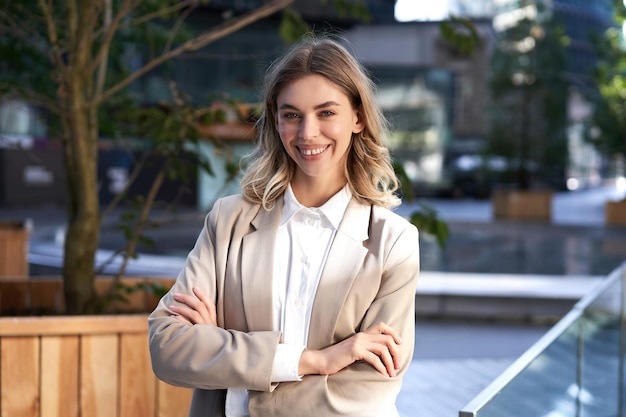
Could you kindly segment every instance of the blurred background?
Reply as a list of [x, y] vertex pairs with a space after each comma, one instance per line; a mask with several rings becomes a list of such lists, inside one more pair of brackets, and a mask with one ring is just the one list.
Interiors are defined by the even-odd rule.
[[[371, 72], [378, 85], [378, 99], [394, 129], [389, 143], [396, 161], [402, 166], [416, 194], [428, 196], [489, 198], [495, 188], [546, 188], [557, 191], [596, 187], [612, 180], [624, 191], [624, 133], [609, 131], [620, 127], [619, 123], [603, 123], [602, 117], [594, 117], [596, 109], [611, 109], [610, 100], [623, 100], [619, 87], [612, 72], [620, 73], [617, 57], [623, 45], [623, 30], [617, 22], [624, 4], [614, 0], [577, 1], [573, 0], [531, 1], [477, 0], [451, 0], [436, 2], [413, 0], [370, 0], [335, 2], [312, 0], [296, 0], [290, 7], [311, 30], [339, 34]], [[172, 100], [171, 82], [197, 106], [234, 100], [240, 103], [256, 103], [264, 69], [285, 46], [284, 11], [261, 20], [194, 52], [184, 53], [166, 65], [155, 68], [131, 84], [134, 103], [145, 108]], [[37, 191], [37, 202], [62, 203], [65, 197], [59, 150], [54, 145], [54, 133], [47, 124], [47, 109], [19, 99], [4, 100], [0, 106], [0, 161], [0, 205], [32, 204], [31, 190]], [[133, 156], [126, 152], [133, 137], [118, 138], [114, 128], [102, 126], [99, 160], [100, 200], [104, 205], [120, 191], [132, 168]], [[193, 34], [263, 5], [263, 0], [213, 0], [193, 10], [187, 20], [187, 29]], [[183, 204], [206, 210], [218, 195], [235, 191], [237, 181], [224, 189], [225, 174], [218, 161], [214, 176], [202, 172], [187, 189]], [[148, 45], [128, 44], [122, 60], [130, 71], [141, 67], [149, 57]], [[250, 138], [233, 131], [225, 136], [232, 151], [241, 156], [253, 146]], [[25, 164], [18, 153], [5, 150], [17, 146], [34, 150], [41, 164]], [[363, 5], [359, 14], [341, 9], [343, 3]], [[133, 192], [145, 193], [146, 181], [139, 179]], [[204, 152], [210, 156], [213, 146], [207, 141]], [[161, 191], [175, 194], [173, 186]], [[23, 178], [18, 186], [11, 178]]]
[[[117, 203], [117, 216], [149, 192], [156, 174], [173, 160], [205, 160], [210, 170], [198, 169], [191, 175], [168, 175], [156, 194], [161, 208], [175, 205], [186, 212], [206, 212], [218, 197], [238, 191], [238, 162], [253, 146], [253, 125], [264, 71], [280, 51], [306, 30], [338, 35], [369, 70], [378, 87], [378, 100], [392, 126], [389, 147], [404, 180], [405, 203], [400, 211], [409, 218], [416, 209], [441, 217], [444, 222], [497, 223], [498, 227], [455, 223], [446, 247], [441, 246], [445, 233], [423, 225], [423, 269], [442, 271], [560, 274], [605, 274], [618, 265], [626, 252], [616, 241], [621, 233], [597, 226], [626, 224], [626, 206], [616, 204], [626, 196], [624, 173], [626, 139], [624, 99], [624, 3], [617, 0], [575, 1], [452, 0], [437, 2], [413, 0], [366, 0], [344, 1], [297, 0], [279, 12], [259, 20], [196, 51], [183, 53], [166, 64], [149, 70], [130, 84], [124, 99], [106, 106], [101, 116], [97, 168], [99, 203], [104, 208]], [[21, 99], [12, 91], [0, 103], [0, 209], [24, 209], [49, 205], [62, 210], [68, 198], [59, 129], [50, 111], [36, 100]], [[149, 129], [118, 110], [129, 106], [143, 110], [162, 109], [174, 115], [176, 109], [166, 107], [182, 99], [191, 106], [218, 109], [190, 145], [168, 145], [162, 119]], [[234, 17], [257, 10], [267, 2], [260, 0], [215, 0], [197, 3], [186, 18], [185, 27], [191, 37]], [[146, 39], [134, 33], [116, 58], [127, 73], [141, 68], [154, 54]], [[42, 64], [5, 45], [4, 76], [21, 67], [19, 83], [40, 76]], [[180, 255], [187, 251], [193, 238], [182, 236], [165, 240], [158, 238], [140, 248], [146, 253]], [[541, 195], [524, 206], [512, 207], [505, 191], [536, 191]], [[124, 245], [125, 235], [104, 229], [101, 244], [111, 250]], [[507, 220], [532, 220], [565, 227], [555, 228], [515, 226]], [[533, 247], [542, 247], [551, 257], [529, 255]], [[47, 269], [33, 267], [31, 273], [46, 273]], [[175, 149], [164, 154], [158, 147]], [[141, 128], [123, 129], [132, 123]], [[147, 151], [151, 163], [143, 163]], [[119, 209], [122, 197], [128, 202]]]
[[[420, 223], [423, 278], [418, 286], [415, 360], [398, 402], [403, 416], [437, 417], [453, 415], [542, 338], [577, 302], [626, 261], [626, 86], [625, 1], [619, 0], [288, 0], [278, 11], [195, 50], [184, 51], [164, 64], [143, 70], [157, 54], [159, 41], [174, 45], [278, 1], [252, 0], [185, 1], [144, 33], [123, 29], [111, 59], [111, 88], [119, 77], [142, 71], [118, 96], [103, 101], [97, 139], [97, 196], [103, 213], [96, 261], [102, 274], [118, 275], [123, 261], [115, 262], [119, 249], [126, 247], [139, 204], [155, 191], [151, 227], [146, 227], [122, 272], [129, 276], [176, 276], [202, 225], [202, 219], [217, 198], [239, 191], [240, 158], [252, 150], [263, 72], [279, 53], [306, 30], [338, 36], [368, 69], [377, 85], [377, 99], [391, 125], [389, 146], [403, 183], [404, 202], [397, 212]], [[28, 256], [25, 274], [39, 279], [61, 274], [69, 197], [61, 125], [45, 98], [63, 98], [63, 91], [49, 90], [58, 73], [10, 40], [21, 31], [7, 19], [7, 11], [0, 16], [0, 220], [27, 219]], [[497, 411], [484, 417], [584, 415], [558, 408], [565, 397], [580, 407], [591, 397], [587, 415], [625, 415], [608, 411], [597, 404], [612, 404], [613, 398], [624, 398], [624, 356], [623, 331], [612, 322], [600, 346], [613, 346], [591, 358], [610, 358], [591, 371], [621, 370], [620, 384], [609, 382], [611, 402], [604, 401], [607, 385], [585, 386], [547, 365], [571, 365], [560, 352], [542, 360], [543, 372], [508, 399], [517, 408], [516, 398], [530, 397], [550, 405], [538, 414]], [[179, 140], [178, 116], [189, 115], [198, 108], [205, 109], [189, 136]], [[579, 348], [584, 338], [565, 332], [568, 354]], [[546, 390], [536, 382], [549, 375], [566, 385]], [[170, 37], [166, 24], [181, 18], [181, 39]], [[183, 175], [167, 170], [178, 165], [195, 167]], [[156, 190], [153, 181], [164, 169], [169, 173]], [[562, 340], [554, 337], [545, 346], [559, 347]], [[597, 304], [614, 314], [613, 302]], [[20, 87], [29, 87], [42, 95], [26, 94]], [[42, 45], [34, 30], [34, 46]], [[572, 321], [572, 327], [590, 325]], [[610, 290], [621, 295], [617, 284]]]

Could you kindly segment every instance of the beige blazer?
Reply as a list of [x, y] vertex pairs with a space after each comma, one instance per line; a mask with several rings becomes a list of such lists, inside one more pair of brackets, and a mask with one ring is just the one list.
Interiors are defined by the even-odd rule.
[[[388, 324], [401, 334], [402, 367], [397, 378], [383, 377], [368, 363], [358, 362], [334, 375], [315, 375], [303, 377], [302, 381], [274, 383], [270, 380], [274, 355], [281, 338], [280, 332], [272, 330], [272, 277], [275, 239], [281, 216], [283, 200], [278, 200], [273, 210], [267, 211], [237, 195], [219, 200], [208, 215], [199, 237], [173, 287], [162, 299], [149, 318], [150, 349], [153, 369], [157, 377], [170, 384], [195, 388], [189, 417], [211, 417], [224, 415], [225, 389], [230, 387], [250, 389], [249, 411], [252, 417], [388, 416], [396, 414], [395, 400], [401, 386], [401, 379], [411, 362], [414, 344], [415, 290], [419, 267], [418, 232], [408, 221], [387, 209], [359, 204], [353, 199], [350, 203], [333, 241], [314, 300], [307, 349], [321, 349], [336, 343], [380, 321]], [[168, 306], [174, 304], [173, 292], [190, 293], [195, 285], [216, 301], [218, 327], [207, 325], [187, 326], [170, 317]]]

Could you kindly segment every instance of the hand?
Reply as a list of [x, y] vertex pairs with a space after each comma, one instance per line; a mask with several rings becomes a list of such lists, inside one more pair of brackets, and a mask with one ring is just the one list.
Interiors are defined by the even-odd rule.
[[215, 306], [203, 292], [198, 288], [194, 287], [193, 290], [194, 295], [177, 293], [174, 294], [174, 299], [178, 302], [184, 304], [185, 306], [172, 305], [168, 307], [177, 314], [171, 316], [182, 322], [191, 326], [195, 324], [208, 324], [217, 326], [217, 319]]
[[400, 352], [398, 348], [402, 341], [398, 334], [389, 326], [381, 322], [372, 326], [365, 331], [356, 334], [334, 345], [320, 351], [305, 350], [300, 358], [299, 371], [301, 375], [311, 374], [332, 375], [357, 361], [365, 361], [371, 365], [384, 376], [394, 377], [401, 364]]

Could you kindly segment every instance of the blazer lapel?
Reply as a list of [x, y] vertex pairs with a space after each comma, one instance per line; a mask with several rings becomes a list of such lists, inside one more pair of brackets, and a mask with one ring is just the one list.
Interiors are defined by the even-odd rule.
[[273, 276], [274, 244], [281, 216], [283, 202], [282, 198], [275, 202], [274, 209], [267, 211], [261, 208], [251, 223], [255, 230], [243, 238], [241, 276], [243, 304], [249, 331], [272, 330], [273, 326], [272, 286]]
[[331, 246], [320, 280], [313, 306], [309, 330], [308, 345], [310, 349], [317, 349], [325, 347], [331, 342], [337, 319], [353, 282], [363, 263], [367, 251], [362, 242], [368, 239], [369, 223], [371, 207], [360, 204], [353, 199], [348, 206]]

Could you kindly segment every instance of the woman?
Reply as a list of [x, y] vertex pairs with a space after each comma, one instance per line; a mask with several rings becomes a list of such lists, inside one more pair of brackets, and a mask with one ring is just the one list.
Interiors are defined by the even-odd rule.
[[386, 134], [384, 118], [375, 103], [373, 82], [346, 49], [331, 39], [305, 39], [288, 50], [267, 72], [257, 147], [242, 180], [242, 194], [218, 200], [213, 207], [177, 281], [149, 318], [150, 347], [154, 373], [169, 384], [195, 388], [189, 416], [397, 416], [395, 400], [412, 356], [414, 340], [414, 293], [419, 270], [418, 231], [408, 222], [388, 209], [400, 204], [394, 193], [399, 187], [382, 137]]

